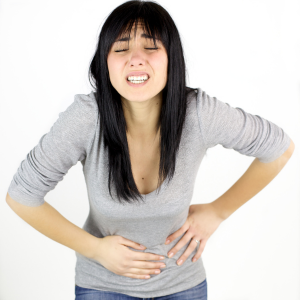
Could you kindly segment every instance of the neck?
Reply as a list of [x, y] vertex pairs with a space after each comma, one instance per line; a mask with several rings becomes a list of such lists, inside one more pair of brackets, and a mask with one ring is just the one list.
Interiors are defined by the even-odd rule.
[[161, 110], [162, 99], [161, 95], [157, 95], [157, 96], [151, 99], [142, 102], [132, 101], [127, 100], [121, 97], [124, 114], [127, 126], [127, 136], [133, 141], [143, 142], [147, 142], [150, 140], [155, 140], [160, 132], [159, 123], [159, 118]]

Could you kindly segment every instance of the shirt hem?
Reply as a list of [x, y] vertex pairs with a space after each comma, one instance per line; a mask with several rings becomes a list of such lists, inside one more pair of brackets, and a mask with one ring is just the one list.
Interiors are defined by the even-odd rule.
[[206, 274], [204, 274], [204, 277], [197, 278], [197, 280], [191, 281], [190, 284], [183, 289], [180, 285], [177, 285], [178, 288], [171, 288], [163, 290], [158, 291], [150, 292], [152, 294], [146, 294], [131, 292], [117, 292], [112, 290], [108, 290], [100, 289], [86, 285], [75, 282], [75, 286], [76, 285], [83, 288], [91, 289], [108, 292], [112, 292], [122, 294], [129, 296], [142, 298], [146, 298], [159, 297], [166, 296], [184, 291], [194, 287], [203, 282], [206, 278]]

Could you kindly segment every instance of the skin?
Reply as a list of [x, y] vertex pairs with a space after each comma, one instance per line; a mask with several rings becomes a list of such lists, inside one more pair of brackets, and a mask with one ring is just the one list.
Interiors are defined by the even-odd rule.
[[[143, 32], [141, 24], [138, 22], [136, 35], [134, 38], [134, 30], [135, 24], [133, 25], [130, 36], [131, 41], [118, 42], [113, 45], [108, 55], [107, 62], [109, 73], [111, 83], [120, 95], [126, 121], [128, 128], [127, 136], [132, 140], [141, 144], [147, 144], [151, 140], [157, 137], [159, 122], [158, 124], [162, 101], [162, 89], [166, 86], [167, 80], [168, 56], [165, 48], [161, 42], [157, 40], [157, 50], [150, 50], [144, 48], [156, 48], [152, 40], [140, 36]], [[148, 73], [150, 78], [146, 85], [138, 88], [132, 87], [127, 83], [127, 74], [134, 71], [144, 71]], [[114, 51], [125, 49], [127, 51], [117, 52]]]

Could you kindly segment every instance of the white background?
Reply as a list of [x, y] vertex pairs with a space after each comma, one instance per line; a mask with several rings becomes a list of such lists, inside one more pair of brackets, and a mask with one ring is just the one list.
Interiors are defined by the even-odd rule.
[[[279, 1], [270, 0], [248, 1], [234, 0], [186, 1], [158, 0], [160, 4], [168, 11], [174, 20], [181, 35], [188, 71], [188, 86], [201, 89], [234, 107], [240, 107], [249, 113], [256, 114], [273, 122], [285, 130], [295, 143], [296, 147], [294, 154], [282, 171], [268, 186], [225, 220], [209, 240], [202, 255], [207, 275], [208, 300], [300, 300], [300, 263], [299, 170], [300, 38], [300, 2], [291, 0]], [[75, 94], [88, 94], [91, 90], [87, 74], [102, 25], [111, 11], [124, 1], [14, 1], [2, 0], [0, 7], [0, 47], [1, 151], [2, 164], [1, 168], [0, 237], [0, 300], [68, 300], [74, 299], [75, 252], [39, 233], [14, 213], [4, 200], [8, 187], [20, 163], [37, 143], [42, 135], [47, 132], [63, 110], [73, 102]], [[208, 150], [199, 170], [192, 204], [211, 202], [220, 196], [238, 180], [254, 159], [219, 145]], [[89, 211], [86, 188], [80, 161], [44, 199], [69, 220], [82, 227]]]

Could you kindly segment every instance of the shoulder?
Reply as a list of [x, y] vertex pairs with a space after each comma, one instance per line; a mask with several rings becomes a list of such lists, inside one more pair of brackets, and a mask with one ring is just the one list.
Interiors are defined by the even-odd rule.
[[78, 111], [79, 113], [84, 114], [82, 113], [86, 114], [91, 117], [96, 117], [98, 114], [98, 106], [96, 100], [95, 92], [92, 92], [92, 91], [88, 94], [76, 94], [74, 97], [74, 109]]
[[71, 143], [76, 143], [81, 141], [85, 142], [86, 138], [93, 132], [96, 127], [98, 119], [98, 107], [96, 101], [95, 96], [92, 92], [88, 94], [75, 94], [73, 101], [67, 108], [67, 109], [59, 113], [59, 116], [52, 128], [52, 133], [56, 141], [60, 142], [62, 140], [66, 139]]
[[210, 95], [200, 88], [198, 88], [197, 97], [196, 95], [197, 110], [199, 115], [203, 120], [207, 119], [209, 123], [212, 121], [214, 121], [216, 117], [220, 117], [224, 122], [224, 119], [228, 118], [230, 114], [235, 114], [240, 113], [237, 109], [233, 107], [228, 103], [221, 100], [216, 97]]

